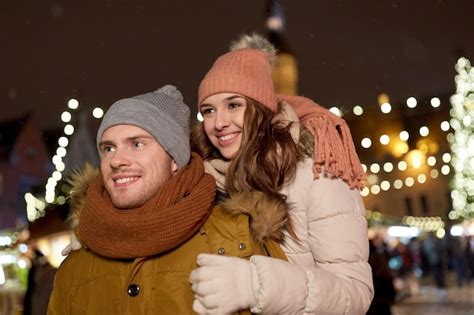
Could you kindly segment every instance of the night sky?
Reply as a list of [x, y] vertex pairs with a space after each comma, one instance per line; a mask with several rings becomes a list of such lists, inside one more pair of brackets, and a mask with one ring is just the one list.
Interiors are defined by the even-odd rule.
[[[249, 0], [241, 1], [113, 1], [96, 0], [92, 1], [3, 1], [0, 5], [1, 72], [0, 79], [0, 120], [16, 117], [30, 111], [42, 129], [60, 126], [60, 116], [69, 98], [74, 97], [90, 110], [96, 106], [109, 107], [115, 100], [151, 91], [167, 83], [175, 84], [183, 93], [186, 101], [194, 110], [199, 82], [216, 57], [227, 50], [229, 42], [245, 32], [264, 32], [264, 13], [265, 1]], [[349, 108], [357, 104], [367, 107], [377, 105], [377, 95], [382, 92], [389, 93], [392, 103], [403, 102], [409, 96], [428, 97], [451, 93], [454, 89], [454, 62], [462, 55], [474, 61], [473, 20], [474, 0], [456, 1], [427, 0], [407, 1], [334, 1], [288, 0], [280, 2], [284, 9], [287, 19], [286, 37], [298, 60], [300, 78], [299, 91], [325, 106], [342, 106]]]

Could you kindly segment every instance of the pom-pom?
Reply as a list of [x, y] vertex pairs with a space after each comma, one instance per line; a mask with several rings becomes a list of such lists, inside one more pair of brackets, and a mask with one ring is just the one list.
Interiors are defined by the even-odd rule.
[[233, 51], [241, 49], [258, 49], [267, 52], [269, 60], [272, 65], [275, 63], [277, 50], [266, 38], [258, 34], [254, 33], [250, 35], [243, 35], [237, 40], [231, 43], [230, 50]]
[[156, 91], [156, 93], [161, 93], [166, 95], [174, 99], [178, 100], [183, 101], [183, 97], [179, 90], [174, 86], [172, 85], [165, 85]]

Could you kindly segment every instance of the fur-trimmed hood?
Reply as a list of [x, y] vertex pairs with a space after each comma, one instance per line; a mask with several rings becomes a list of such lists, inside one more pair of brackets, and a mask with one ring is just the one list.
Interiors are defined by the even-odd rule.
[[[233, 215], [237, 215], [244, 214], [250, 216], [250, 230], [254, 239], [258, 242], [263, 244], [267, 240], [272, 240], [278, 242], [283, 242], [283, 230], [286, 229], [293, 235], [288, 214], [289, 208], [286, 202], [280, 198], [273, 197], [261, 192], [244, 192], [232, 195], [232, 197], [223, 202], [222, 206], [225, 211]], [[100, 171], [95, 167], [89, 164], [85, 164], [83, 168], [70, 175], [68, 182], [71, 187], [69, 197], [70, 211], [68, 222], [72, 229], [76, 229], [79, 224], [82, 208], [84, 204], [88, 188], [93, 179], [100, 175]]]
[[84, 204], [88, 188], [90, 183], [98, 176], [100, 176], [100, 172], [99, 169], [88, 163], [86, 163], [83, 168], [75, 171], [70, 175], [67, 181], [71, 188], [69, 195], [69, 199], [70, 211], [68, 219], [68, 222], [72, 229], [76, 229], [79, 224], [80, 216], [81, 211]]
[[244, 214], [250, 216], [250, 230], [254, 239], [261, 244], [268, 240], [272, 240], [281, 243], [283, 240], [283, 232], [286, 228], [293, 236], [289, 214], [289, 208], [286, 202], [281, 198], [274, 197], [259, 191], [253, 192], [245, 192], [234, 194], [226, 201], [222, 205], [225, 211], [234, 215]]

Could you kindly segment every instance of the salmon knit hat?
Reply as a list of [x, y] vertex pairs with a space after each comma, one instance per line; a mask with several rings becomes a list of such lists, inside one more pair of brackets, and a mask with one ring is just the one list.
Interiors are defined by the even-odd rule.
[[236, 42], [232, 44], [231, 51], [219, 57], [215, 62], [202, 81], [199, 88], [198, 103], [200, 104], [209, 96], [220, 93], [236, 93], [250, 98], [262, 104], [274, 112], [276, 112], [278, 103], [274, 88], [271, 71], [272, 65], [271, 65], [276, 53], [275, 49], [266, 39], [261, 36], [253, 34], [251, 36], [245, 35]]

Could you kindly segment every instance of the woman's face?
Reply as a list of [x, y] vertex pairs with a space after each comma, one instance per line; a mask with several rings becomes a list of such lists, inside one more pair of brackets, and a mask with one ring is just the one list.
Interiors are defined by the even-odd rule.
[[204, 119], [203, 123], [205, 132], [210, 141], [219, 151], [224, 158], [229, 159], [233, 159], [237, 154], [240, 148], [242, 141], [242, 137], [244, 114], [247, 104], [245, 99], [242, 95], [231, 93], [221, 93], [210, 96], [203, 101], [200, 106], [200, 111]]

